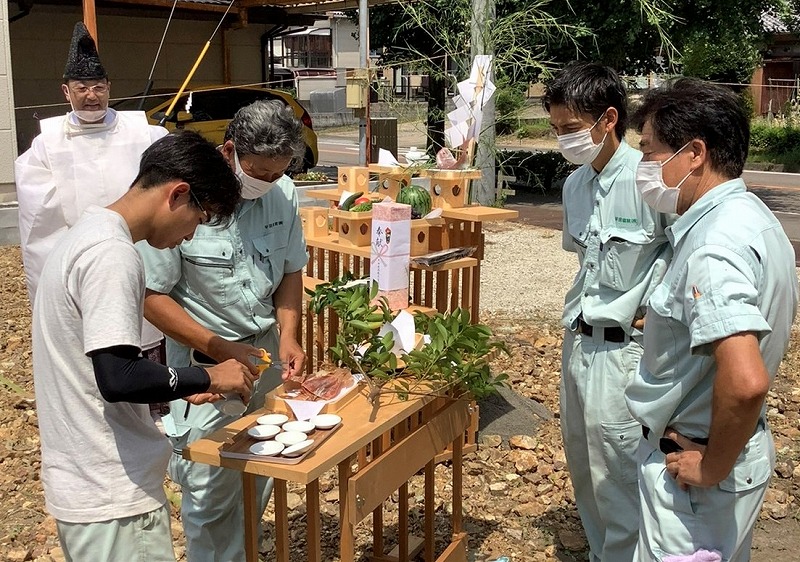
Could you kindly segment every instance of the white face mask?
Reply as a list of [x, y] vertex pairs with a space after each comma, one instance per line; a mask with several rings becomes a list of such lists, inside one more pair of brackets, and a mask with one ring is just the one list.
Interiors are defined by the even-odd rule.
[[252, 177], [246, 174], [241, 167], [238, 155], [234, 148], [235, 166], [235, 172], [242, 185], [241, 194], [242, 198], [251, 200], [256, 199], [266, 194], [275, 186], [275, 182], [269, 182]]
[[605, 116], [605, 112], [590, 128], [575, 132], [556, 136], [560, 151], [565, 158], [572, 163], [580, 165], [589, 164], [595, 160], [602, 149], [608, 133], [606, 133], [599, 144], [595, 144], [591, 136], [591, 131], [600, 121]]
[[83, 121], [88, 123], [82, 123], [82, 125], [90, 124], [88, 125], [103, 124], [101, 123], [96, 123], [102, 121], [108, 112], [107, 108], [100, 110], [77, 110], [73, 109], [74, 114]]
[[693, 170], [689, 171], [679, 183], [673, 188], [666, 185], [663, 180], [662, 168], [690, 144], [687, 143], [663, 162], [653, 161], [641, 161], [637, 167], [635, 181], [644, 201], [657, 212], [672, 214], [676, 213], [680, 187], [691, 174]]

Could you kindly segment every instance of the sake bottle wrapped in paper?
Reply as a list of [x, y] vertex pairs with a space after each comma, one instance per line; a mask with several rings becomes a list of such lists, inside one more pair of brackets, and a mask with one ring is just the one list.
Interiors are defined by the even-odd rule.
[[377, 282], [379, 290], [378, 296], [387, 297], [389, 307], [393, 310], [408, 308], [411, 217], [411, 206], [392, 202], [374, 203], [372, 210], [372, 228], [370, 277], [373, 282]]

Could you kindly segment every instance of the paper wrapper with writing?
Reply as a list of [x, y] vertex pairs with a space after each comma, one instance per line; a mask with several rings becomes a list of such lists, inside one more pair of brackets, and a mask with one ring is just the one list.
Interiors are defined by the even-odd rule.
[[378, 283], [379, 295], [387, 298], [389, 306], [393, 311], [408, 308], [411, 217], [411, 206], [392, 202], [374, 203], [372, 210], [371, 264], [370, 271], [371, 280]]

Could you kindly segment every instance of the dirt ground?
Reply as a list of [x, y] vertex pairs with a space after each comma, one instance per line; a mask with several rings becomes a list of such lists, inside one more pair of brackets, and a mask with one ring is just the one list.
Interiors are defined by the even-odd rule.
[[[530, 436], [518, 436], [507, 441], [493, 435], [480, 435], [480, 450], [467, 456], [464, 467], [465, 519], [471, 561], [486, 561], [505, 554], [515, 561], [586, 560], [586, 544], [575, 508], [560, 438], [558, 418], [543, 422]], [[0, 453], [0, 512], [5, 514], [0, 523], [0, 559], [11, 562], [63, 560], [56, 535], [54, 521], [45, 513], [40, 476], [39, 442], [31, 372], [30, 317], [18, 247], [6, 246], [0, 252]], [[780, 460], [756, 532], [752, 559], [756, 562], [798, 561], [797, 546], [800, 542], [800, 511], [797, 500], [800, 483], [800, 341], [796, 332], [768, 401], [770, 419]], [[510, 358], [498, 358], [495, 367], [509, 373], [512, 387], [518, 394], [540, 403], [555, 416], [557, 410], [561, 331], [548, 320], [490, 316], [484, 319], [513, 352]], [[335, 519], [338, 511], [335, 473], [321, 477], [323, 524], [323, 559], [338, 560]], [[289, 502], [293, 520], [291, 527], [293, 561], [304, 560], [305, 533], [303, 487], [290, 486]], [[448, 534], [449, 488], [444, 484], [451, 468], [445, 463], [436, 468], [442, 478], [436, 487], [437, 532], [439, 553]], [[417, 475], [410, 484], [411, 528], [418, 529], [421, 521], [422, 481]], [[266, 516], [261, 550], [264, 560], [275, 559], [270, 509]], [[359, 526], [358, 545], [360, 560], [367, 560], [370, 553], [368, 521]], [[176, 511], [173, 507], [173, 534], [178, 560], [185, 560], [184, 543]], [[386, 508], [387, 525], [397, 525], [396, 503], [388, 501]], [[174, 507], [181, 496], [171, 483], [166, 483]], [[386, 542], [391, 546], [397, 539], [387, 534]]]

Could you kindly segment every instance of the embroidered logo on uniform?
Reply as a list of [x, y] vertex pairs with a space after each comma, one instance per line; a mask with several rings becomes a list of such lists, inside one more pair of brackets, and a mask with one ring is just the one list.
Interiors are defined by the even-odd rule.
[[702, 295], [702, 294], [699, 290], [696, 285], [692, 285], [692, 295], [695, 300], [699, 299]]
[[275, 227], [275, 226], [279, 226], [283, 225], [284, 221], [283, 220], [279, 220], [274, 222], [265, 224], [265, 228], [268, 229]]
[[168, 367], [168, 370], [170, 374], [169, 384], [172, 390], [175, 391], [177, 387], [178, 381], [178, 375], [176, 370], [172, 367]]
[[628, 224], [638, 224], [638, 219], [633, 217], [623, 217], [615, 216], [615, 220], [617, 223]]

